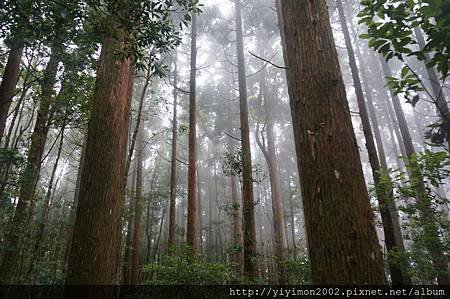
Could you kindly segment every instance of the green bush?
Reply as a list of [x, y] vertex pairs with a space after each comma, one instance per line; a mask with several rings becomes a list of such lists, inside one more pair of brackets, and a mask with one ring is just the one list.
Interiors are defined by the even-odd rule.
[[173, 284], [196, 285], [210, 285], [227, 283], [232, 277], [232, 270], [231, 265], [224, 263], [209, 263], [200, 261], [191, 255], [189, 248], [182, 248], [180, 256], [168, 256], [164, 257], [158, 262], [150, 264], [144, 266], [143, 271], [144, 284], [159, 284], [164, 285]]

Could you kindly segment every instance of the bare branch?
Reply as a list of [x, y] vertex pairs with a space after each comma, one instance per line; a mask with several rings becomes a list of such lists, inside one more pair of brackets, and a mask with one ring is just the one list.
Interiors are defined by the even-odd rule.
[[284, 70], [288, 69], [288, 68], [284, 66], [280, 66], [275, 64], [268, 60], [258, 56], [258, 55], [255, 54], [250, 51], [248, 51], [249, 53], [250, 54], [256, 58], [261, 60], [277, 68], [282, 69], [286, 69]]

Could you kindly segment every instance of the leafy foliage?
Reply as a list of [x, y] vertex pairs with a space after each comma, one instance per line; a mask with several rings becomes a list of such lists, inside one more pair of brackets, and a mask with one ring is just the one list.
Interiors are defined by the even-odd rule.
[[[425, 62], [428, 68], [436, 67], [443, 82], [448, 76], [450, 61], [450, 9], [450, 3], [445, 0], [425, 0], [421, 1], [409, 0], [365, 0], [361, 1], [363, 8], [359, 14], [359, 22], [367, 25], [367, 33], [360, 35], [361, 38], [368, 39], [369, 46], [383, 55], [387, 61], [396, 57], [405, 64], [399, 77], [388, 77], [388, 86], [396, 93], [404, 93], [406, 100], [414, 106], [420, 98], [418, 93], [425, 90], [420, 76], [405, 62], [405, 57], [413, 57]], [[423, 30], [427, 39], [424, 45], [419, 45], [414, 36], [416, 30]]]
[[[369, 46], [382, 53], [387, 60], [396, 57], [403, 61], [405, 56], [414, 56], [420, 60], [426, 60], [426, 55], [430, 55], [430, 60], [428, 63], [428, 67], [436, 66], [442, 76], [445, 77], [448, 75], [450, 56], [450, 46], [448, 42], [450, 39], [450, 3], [445, 0], [425, 0], [421, 1], [407, 0], [364, 0], [360, 3], [364, 7], [359, 14], [360, 19], [359, 22], [367, 25], [368, 33], [360, 36], [369, 39]], [[413, 34], [414, 28], [421, 28], [425, 33], [428, 38], [423, 49], [418, 50], [414, 50], [417, 43], [413, 38]]]
[[[191, 19], [191, 13], [201, 13], [199, 0], [155, 0], [149, 1], [131, 0], [85, 0], [89, 6], [88, 15], [89, 13], [88, 21], [97, 33], [104, 38], [109, 37], [117, 38], [121, 32], [126, 33], [125, 48], [117, 55], [122, 58], [132, 58], [138, 69], [144, 69], [148, 65], [154, 65], [153, 62], [158, 61], [158, 56], [154, 53], [163, 53], [172, 50], [181, 43], [181, 30], [188, 25]], [[143, 49], [154, 49], [148, 56]]]
[[300, 257], [294, 258], [286, 259], [282, 261], [283, 268], [286, 272], [293, 284], [307, 284], [311, 282], [311, 271], [308, 257], [306, 253], [301, 254]]
[[[235, 149], [235, 150], [231, 152], [227, 152], [223, 155], [222, 162], [222, 169], [223, 173], [227, 176], [236, 176], [241, 178], [243, 169], [242, 153], [242, 149], [240, 147]], [[252, 177], [254, 182], [259, 183], [263, 181], [267, 177], [262, 168], [260, 164], [252, 163]]]
[[[419, 171], [413, 172], [408, 181], [406, 178], [406, 173], [399, 170], [392, 170], [382, 175], [382, 180], [393, 187], [395, 196], [399, 202], [403, 202], [400, 211], [406, 215], [408, 219], [408, 225], [403, 227], [406, 239], [412, 241], [411, 245], [407, 251], [408, 258], [411, 262], [411, 275], [415, 283], [431, 282], [439, 274], [439, 270], [434, 265], [428, 250], [431, 246], [444, 246], [444, 252], [448, 252], [450, 244], [450, 234], [449, 236], [450, 223], [448, 219], [441, 209], [443, 205], [448, 205], [449, 202], [447, 198], [443, 198], [438, 194], [436, 190], [450, 175], [450, 155], [446, 152], [436, 152], [426, 151], [423, 153], [419, 153], [413, 156], [410, 160], [410, 165], [415, 165]], [[421, 194], [423, 202], [411, 200], [417, 196], [417, 185], [423, 180], [425, 184], [425, 194]], [[390, 263], [401, 262], [402, 257], [399, 252], [388, 252], [388, 259]], [[441, 233], [437, 240], [435, 236], [427, 234], [426, 228], [430, 226], [436, 226]], [[420, 213], [424, 205], [432, 207], [429, 215], [425, 219]]]
[[199, 285], [218, 284], [222, 284], [226, 282], [231, 278], [232, 272], [230, 265], [223, 263], [211, 263], [203, 262], [193, 259], [189, 246], [182, 246], [180, 256], [166, 256], [160, 261], [156, 263], [145, 265], [143, 269], [144, 275], [147, 279], [143, 281], [148, 284], [161, 284], [165, 285], [180, 284], [194, 284]]

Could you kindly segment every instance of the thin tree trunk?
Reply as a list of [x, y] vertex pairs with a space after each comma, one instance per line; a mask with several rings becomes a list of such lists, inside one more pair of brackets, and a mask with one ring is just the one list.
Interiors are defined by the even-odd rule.
[[[235, 247], [235, 251], [232, 259], [235, 264], [235, 268], [238, 275], [242, 274], [243, 259], [242, 250], [242, 237], [241, 212], [241, 206], [239, 196], [236, 176], [232, 175], [230, 177], [232, 203], [233, 207], [232, 211], [233, 225], [233, 244]], [[230, 151], [231, 155], [234, 155], [234, 147], [235, 147], [233, 139], [229, 136], [229, 143]]]
[[[405, 117], [399, 98], [390, 90], [391, 96], [393, 103], [394, 109], [401, 133], [407, 156], [408, 157], [412, 176], [417, 180], [416, 193], [416, 198], [425, 235], [429, 238], [429, 240], [426, 245], [432, 260], [434, 267], [439, 271], [438, 278], [438, 283], [443, 285], [450, 284], [450, 276], [448, 273], [448, 262], [444, 252], [443, 244], [440, 238], [437, 225], [434, 220], [432, 208], [426, 197], [426, 188], [421, 174], [417, 164], [410, 159], [416, 154]], [[381, 55], [380, 59], [385, 77], [392, 77], [392, 73], [389, 66]]]
[[139, 128], [138, 138], [137, 157], [136, 176], [135, 201], [133, 233], [133, 245], [131, 255], [131, 285], [139, 285], [139, 263], [140, 251], [141, 231], [141, 227], [143, 192], [143, 171], [144, 149], [143, 128]]
[[[203, 210], [201, 199], [202, 199], [201, 194], [201, 187], [200, 183], [201, 181], [200, 177], [199, 168], [197, 167], [197, 194], [198, 214], [198, 230], [199, 250], [199, 255], [200, 259], [202, 259], [203, 253], [203, 232], [202, 228], [203, 224], [202, 220]], [[198, 155], [200, 155], [199, 152]]]
[[[443, 126], [445, 133], [447, 141], [450, 145], [450, 111], [448, 105], [447, 100], [443, 91], [443, 87], [440, 83], [439, 77], [435, 68], [433, 67], [430, 68], [426, 65], [430, 60], [429, 54], [425, 53], [424, 55], [425, 59], [424, 63], [430, 82], [431, 90], [432, 88], [433, 101], [438, 113], [441, 117], [443, 121], [444, 125]], [[414, 32], [419, 46], [421, 50], [425, 47], [426, 43], [424, 37], [420, 28], [414, 27]]]
[[197, 132], [196, 128], [197, 118], [196, 93], [196, 79], [197, 41], [197, 15], [193, 12], [192, 17], [191, 48], [190, 77], [189, 104], [189, 143], [188, 178], [188, 190], [187, 199], [188, 203], [187, 210], [187, 217], [186, 238], [187, 244], [191, 246], [193, 256], [196, 256], [198, 252], [198, 221], [197, 198], [197, 138], [196, 136]]
[[241, 9], [242, 4], [240, 0], [235, 0], [236, 36], [238, 64], [239, 92], [240, 114], [241, 137], [242, 157], [242, 200], [243, 222], [244, 267], [244, 274], [251, 279], [255, 279], [258, 273], [257, 260], [256, 236], [253, 185], [251, 151], [249, 125], [247, 94], [247, 90], [244, 53], [242, 20]]
[[344, 84], [340, 70], [325, 0], [285, 0], [279, 2], [279, 20], [285, 46], [284, 50], [294, 134], [300, 178], [313, 284], [385, 284], [382, 256], [373, 221], [373, 214], [370, 206], [355, 136], [352, 125]]
[[173, 108], [172, 131], [171, 168], [170, 184], [169, 215], [169, 229], [168, 242], [169, 252], [175, 253], [176, 223], [176, 198], [177, 176], [177, 137], [178, 133], [177, 114], [177, 98], [178, 94], [177, 90], [178, 86], [178, 74], [177, 61], [177, 57], [175, 54], [174, 63], [174, 68], [173, 83], [174, 87], [173, 92]]
[[[28, 84], [29, 78], [31, 73], [28, 68], [24, 80], [24, 86], [21, 93], [20, 97], [17, 102], [17, 106], [10, 124], [8, 132], [5, 139], [3, 148], [6, 149], [9, 147], [14, 150], [18, 147], [15, 144], [15, 142], [11, 142], [11, 139], [14, 140], [14, 136], [18, 134], [17, 133], [20, 124], [22, 120], [23, 113], [25, 106], [25, 99], [29, 89], [31, 88], [31, 84]], [[0, 171], [0, 198], [3, 198], [4, 191], [8, 184], [9, 175], [12, 167], [12, 161], [7, 161], [4, 165], [2, 162], [2, 167]], [[2, 204], [0, 204], [0, 211], [2, 208]], [[30, 114], [34, 115], [34, 111]]]
[[92, 113], [89, 125], [85, 156], [80, 187], [79, 202], [74, 228], [73, 243], [68, 266], [66, 284], [112, 284], [115, 279], [119, 260], [120, 244], [120, 221], [122, 213], [124, 190], [124, 177], [126, 177], [126, 160], [128, 132], [133, 76], [133, 67], [130, 59], [118, 60], [115, 54], [118, 49], [123, 49], [128, 38], [119, 29], [117, 39], [107, 37], [104, 41], [98, 66]]
[[266, 89], [265, 74], [263, 73], [260, 85], [261, 85], [261, 92], [260, 96], [264, 99], [264, 103], [266, 123], [267, 149], [265, 143], [263, 130], [261, 133], [261, 142], [259, 135], [259, 128], [257, 128], [255, 138], [259, 147], [262, 152], [268, 167], [271, 193], [272, 205], [274, 240], [273, 244], [274, 248], [276, 266], [279, 273], [279, 284], [286, 284], [286, 275], [283, 268], [284, 250], [285, 250], [284, 245], [285, 234], [283, 220], [283, 209], [277, 160], [276, 156], [274, 130], [273, 120], [271, 114], [272, 112], [270, 107], [272, 103], [269, 99], [268, 93]]
[[50, 109], [54, 94], [53, 88], [56, 81], [56, 74], [59, 61], [55, 50], [51, 56], [46, 68], [44, 78], [41, 87], [41, 100], [34, 129], [31, 138], [31, 144], [28, 152], [28, 156], [25, 170], [22, 175], [19, 198], [10, 230], [6, 236], [5, 243], [7, 249], [0, 267], [0, 284], [7, 284], [12, 282], [13, 273], [15, 273], [18, 260], [18, 254], [20, 251], [25, 234], [27, 223], [28, 215], [34, 201], [34, 195], [39, 176], [43, 153], [49, 128], [49, 119]]
[[157, 173], [159, 169], [159, 166], [158, 159], [155, 163], [155, 169], [154, 169], [150, 184], [149, 201], [147, 206], [146, 217], [146, 234], [147, 238], [146, 259], [146, 264], [150, 263], [150, 258], [151, 244], [153, 232], [153, 201], [154, 199], [153, 194], [155, 186], [156, 178]]
[[297, 258], [297, 250], [295, 228], [294, 207], [293, 209], [293, 198], [291, 195], [290, 200], [290, 217], [291, 227], [291, 231], [293, 246], [294, 256], [294, 260], [298, 259]]
[[24, 106], [25, 106], [24, 102], [28, 92], [32, 85], [29, 81], [30, 81], [31, 72], [29, 66], [24, 77], [23, 82], [23, 86], [21, 92], [21, 94], [17, 102], [15, 111], [9, 127], [8, 133], [6, 136], [4, 143], [4, 148], [8, 147], [10, 143], [14, 127], [16, 127], [17, 128], [21, 120], [21, 117], [19, 117], [19, 120], [16, 126], [16, 122], [19, 115], [21, 116], [23, 112]]
[[[407, 162], [405, 159], [407, 155], [404, 143], [401, 134], [398, 121], [396, 121], [396, 119], [394, 111], [392, 107], [392, 104], [389, 102], [390, 96], [386, 90], [385, 88], [380, 89], [381, 93], [380, 95], [383, 100], [382, 105], [386, 109], [383, 109], [386, 115], [391, 121], [392, 122], [387, 124], [392, 126], [392, 128], [389, 128], [390, 132], [394, 131], [397, 140], [397, 144], [398, 144], [403, 158], [403, 162], [406, 168]], [[378, 62], [377, 64], [375, 60], [376, 66], [375, 72], [380, 76], [382, 76], [379, 69]]]
[[163, 206], [162, 209], [162, 214], [159, 227], [158, 236], [155, 243], [154, 254], [154, 262], [157, 262], [157, 255], [159, 247], [160, 241], [161, 236], [162, 232], [163, 225], [166, 212], [167, 206]]
[[136, 188], [137, 168], [137, 162], [134, 162], [134, 168], [132, 174], [131, 185], [130, 190], [132, 191], [129, 197], [130, 199], [128, 212], [127, 219], [127, 227], [125, 243], [125, 248], [122, 269], [122, 283], [126, 285], [131, 285], [131, 262], [132, 254], [133, 238], [133, 234], [134, 228], [133, 230], [135, 210], [136, 205], [135, 203], [137, 199], [136, 195], [136, 191], [135, 186]]
[[5, 67], [3, 76], [2, 81], [0, 85], [0, 138], [2, 138], [4, 133], [5, 128], [9, 109], [15, 92], [16, 86], [18, 80], [20, 68], [20, 64], [23, 51], [23, 46], [19, 46], [10, 50], [7, 63]]
[[[361, 120], [366, 143], [366, 147], [372, 171], [372, 175], [375, 183], [376, 195], [379, 202], [380, 214], [382, 219], [382, 223], [386, 247], [389, 252], [398, 253], [404, 255], [404, 251], [401, 251], [402, 245], [397, 243], [395, 235], [392, 215], [397, 214], [392, 188], [386, 184], [382, 186], [380, 161], [377, 153], [368, 113], [362, 88], [353, 48], [342, 2], [342, 0], [337, 0], [337, 5], [342, 29], [347, 50], [352, 77]], [[389, 262], [389, 268], [393, 285], [410, 285], [411, 281], [407, 274], [408, 261], [403, 257], [401, 265], [397, 262]]]
[[[381, 168], [384, 172], [388, 172], [388, 166], [381, 135], [375, 107], [373, 101], [372, 94], [367, 82], [367, 77], [365, 69], [361, 67], [361, 73], [363, 80], [364, 88], [366, 92], [367, 103], [369, 108], [369, 113], [373, 128], [378, 150], [378, 154], [380, 161]], [[398, 247], [399, 252], [405, 252], [405, 248], [404, 241], [402, 234], [400, 222], [398, 213], [397, 209], [395, 205], [395, 200], [391, 197], [393, 208], [389, 210], [392, 216], [393, 222], [392, 222], [396, 244]], [[399, 168], [402, 169], [403, 165], [398, 157], [399, 156], [392, 132], [393, 130], [389, 129], [389, 133], [391, 134], [391, 139], [394, 151]], [[364, 65], [364, 61], [361, 56], [359, 49], [359, 47], [356, 47], [358, 59], [360, 63], [360, 65]], [[408, 260], [402, 262], [405, 268], [408, 267]], [[407, 284], [410, 284], [411, 282], [406, 281]], [[390, 122], [389, 116], [387, 122]]]
[[41, 244], [44, 233], [45, 227], [47, 225], [49, 210], [51, 204], [51, 200], [53, 196], [53, 188], [56, 172], [58, 167], [61, 154], [63, 146], [65, 125], [65, 119], [60, 132], [60, 141], [57, 152], [56, 158], [52, 170], [49, 181], [46, 195], [44, 200], [41, 217], [39, 223], [37, 235], [35, 237], [35, 241], [34, 245], [33, 256], [30, 263], [30, 267], [28, 271], [28, 275], [33, 275], [33, 284], [35, 284], [36, 274], [35, 276], [33, 272], [35, 266], [39, 263], [41, 254]]
[[75, 219], [78, 206], [78, 201], [80, 190], [81, 177], [81, 173], [83, 168], [85, 157], [85, 152], [87, 139], [87, 135], [84, 135], [82, 148], [81, 151], [81, 155], [79, 164], [74, 194], [72, 207], [71, 207], [69, 219], [69, 227], [67, 233], [67, 239], [65, 248], [64, 261], [64, 268], [66, 268], [68, 264], [73, 241], [73, 236]]

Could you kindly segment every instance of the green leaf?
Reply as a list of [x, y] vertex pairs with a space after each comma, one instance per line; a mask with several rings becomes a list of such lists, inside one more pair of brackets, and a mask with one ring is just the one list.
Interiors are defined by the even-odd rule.
[[401, 77], [404, 78], [409, 72], [409, 68], [406, 66], [404, 66], [401, 71]]
[[361, 34], [358, 36], [362, 39], [369, 39], [371, 36], [368, 34]]

